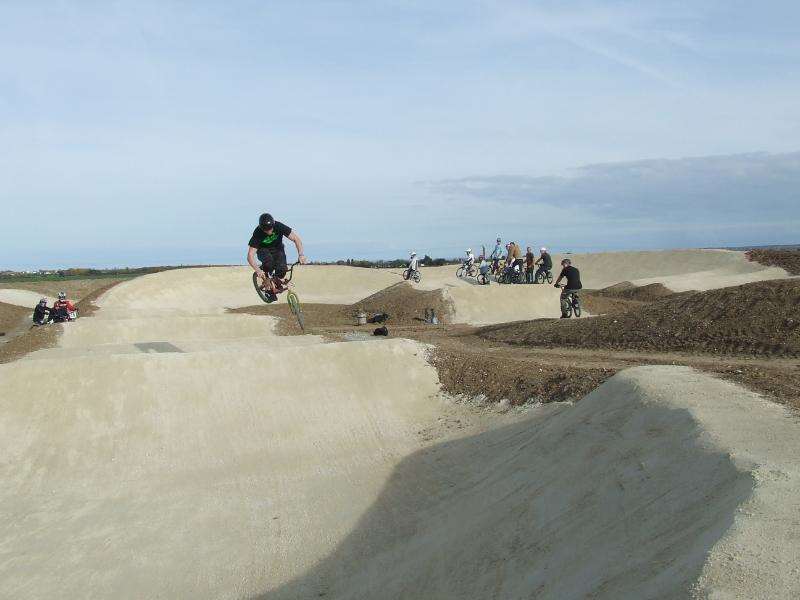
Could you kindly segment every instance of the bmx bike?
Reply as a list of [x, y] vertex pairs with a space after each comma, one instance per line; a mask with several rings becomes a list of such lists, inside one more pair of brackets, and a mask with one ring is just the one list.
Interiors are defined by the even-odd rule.
[[[561, 306], [562, 314], [569, 318], [573, 315], [578, 319], [581, 315], [581, 309], [580, 298], [577, 290], [573, 290], [561, 299]], [[560, 284], [555, 287], [564, 288]]]
[[467, 276], [472, 277], [476, 277], [478, 273], [478, 268], [474, 263], [469, 265], [469, 267], [466, 263], [461, 265], [458, 269], [456, 274], [458, 278], [462, 278]]
[[553, 284], [553, 275], [551, 270], [544, 271], [540, 269], [536, 271], [535, 279], [535, 283], [539, 284], [543, 284], [546, 280], [548, 284]]
[[[290, 289], [293, 275], [293, 269], [300, 264], [299, 261], [292, 264], [288, 270], [286, 276], [282, 279], [276, 276], [273, 270], [266, 275], [274, 282], [276, 295], [287, 292], [286, 299], [291, 311], [295, 317], [302, 331], [305, 332], [304, 323], [304, 318], [298, 295], [294, 290]], [[268, 294], [270, 290], [266, 285], [266, 281], [261, 281], [255, 271], [252, 276], [254, 287], [260, 299], [264, 302], [268, 304], [275, 301], [270, 299]]]
[[419, 283], [421, 279], [421, 275], [419, 269], [412, 271], [408, 268], [403, 271], [402, 276], [405, 281], [411, 280], [415, 282], [415, 283]]

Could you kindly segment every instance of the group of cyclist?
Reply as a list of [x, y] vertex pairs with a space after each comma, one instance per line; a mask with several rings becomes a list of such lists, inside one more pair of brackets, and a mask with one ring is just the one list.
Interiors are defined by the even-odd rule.
[[[494, 249], [488, 258], [482, 255], [477, 260], [471, 248], [465, 249], [465, 257], [459, 273], [469, 274], [478, 273], [478, 281], [489, 282], [489, 274], [502, 274], [506, 281], [516, 281], [530, 283], [552, 281], [552, 273], [553, 263], [552, 258], [546, 247], [541, 247], [537, 258], [529, 245], [523, 255], [520, 245], [514, 241], [503, 244], [502, 239], [498, 236]], [[582, 287], [579, 270], [571, 264], [571, 260], [566, 258], [561, 261], [562, 269], [553, 286], [562, 289], [560, 300], [562, 313], [561, 318], [569, 318], [573, 302], [577, 300], [577, 293]], [[412, 251], [406, 273], [413, 274], [418, 273], [419, 264], [416, 253]], [[564, 286], [560, 283], [565, 280]], [[501, 260], [504, 264], [501, 268]]]

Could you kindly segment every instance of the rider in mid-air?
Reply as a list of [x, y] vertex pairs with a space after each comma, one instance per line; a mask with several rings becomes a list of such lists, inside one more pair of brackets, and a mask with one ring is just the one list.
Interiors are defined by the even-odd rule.
[[283, 289], [276, 287], [276, 283], [268, 274], [274, 271], [275, 278], [282, 279], [286, 276], [288, 269], [283, 238], [286, 237], [295, 244], [298, 255], [298, 261], [302, 264], [306, 264], [307, 260], [303, 250], [303, 244], [299, 235], [289, 227], [280, 222], [276, 222], [270, 214], [264, 212], [259, 219], [259, 225], [254, 230], [248, 245], [247, 260], [260, 279], [266, 282], [270, 289], [265, 293], [271, 303], [277, 300], [277, 293]]
[[564, 312], [564, 300], [568, 298], [571, 294], [578, 292], [582, 287], [579, 270], [571, 265], [571, 259], [563, 259], [561, 262], [562, 270], [554, 284], [555, 288], [559, 288], [562, 278], [566, 278], [566, 283], [563, 287], [560, 297], [562, 310], [561, 318], [566, 318], [570, 317]]

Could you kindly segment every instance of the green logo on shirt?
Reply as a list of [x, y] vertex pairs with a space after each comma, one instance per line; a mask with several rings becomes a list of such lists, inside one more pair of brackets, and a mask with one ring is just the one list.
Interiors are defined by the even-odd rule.
[[269, 234], [262, 240], [262, 244], [267, 245], [271, 244], [272, 243], [278, 238], [278, 234], [275, 232], [271, 233], [273, 234]]

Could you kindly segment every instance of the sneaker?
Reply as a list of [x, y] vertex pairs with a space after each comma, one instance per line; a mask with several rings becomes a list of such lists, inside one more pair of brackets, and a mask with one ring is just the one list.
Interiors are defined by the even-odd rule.
[[274, 292], [270, 291], [264, 292], [267, 299], [267, 303], [272, 303], [278, 300], [277, 296]]

